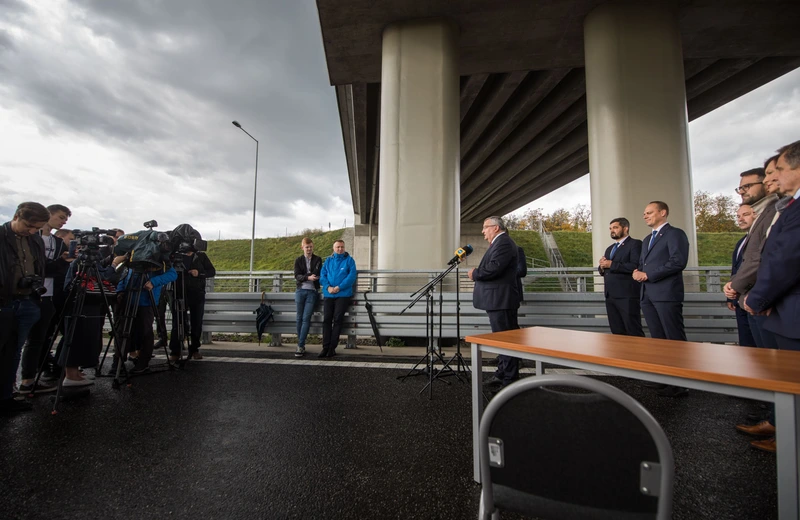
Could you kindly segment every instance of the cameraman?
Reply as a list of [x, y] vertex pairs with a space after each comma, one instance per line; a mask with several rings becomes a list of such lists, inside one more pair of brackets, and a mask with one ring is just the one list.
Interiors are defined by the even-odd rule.
[[44, 244], [37, 232], [50, 220], [50, 212], [42, 205], [35, 202], [24, 202], [18, 206], [12, 220], [0, 226], [0, 413], [9, 414], [32, 409], [30, 402], [13, 400], [13, 388], [20, 359], [21, 349], [33, 325], [39, 320], [40, 312], [38, 300], [45, 273], [45, 263]]
[[[206, 279], [214, 277], [216, 273], [215, 268], [205, 252], [199, 251], [189, 244], [181, 244], [179, 251], [175, 256], [173, 263], [178, 265], [178, 276], [175, 285], [175, 298], [185, 297], [185, 304], [183, 308], [189, 310], [189, 321], [184, 310], [183, 324], [190, 323], [189, 329], [191, 338], [188, 355], [194, 359], [202, 359], [202, 355], [199, 350], [201, 344], [202, 324], [204, 312], [206, 284]], [[170, 360], [175, 361], [179, 359], [183, 340], [177, 332], [178, 317], [176, 311], [177, 305], [173, 304], [172, 331], [169, 345], [170, 349]]]
[[[138, 305], [131, 329], [132, 335], [132, 344], [128, 346], [128, 352], [140, 351], [133, 368], [130, 373], [135, 375], [149, 371], [148, 367], [154, 348], [154, 339], [153, 324], [156, 310], [151, 299], [157, 304], [161, 291], [161, 287], [177, 279], [177, 273], [173, 267], [166, 269], [162, 267], [143, 272], [133, 268], [129, 269], [127, 274], [119, 283], [117, 287], [117, 296], [118, 302], [124, 302], [125, 291], [134, 290], [141, 286], [142, 288], [138, 302], [132, 302]], [[118, 356], [128, 354], [115, 352], [115, 361]]]
[[53, 230], [61, 230], [71, 215], [70, 209], [64, 205], [55, 204], [47, 207], [50, 217], [48, 221], [39, 232], [45, 246], [45, 273], [44, 286], [46, 290], [40, 300], [41, 318], [32, 328], [22, 354], [22, 371], [19, 392], [23, 394], [33, 392], [37, 394], [55, 391], [57, 387], [41, 380], [34, 390], [33, 384], [37, 371], [47, 355], [45, 346], [51, 344], [47, 341], [55, 331], [62, 306], [57, 307], [56, 302], [63, 301], [63, 281], [70, 264], [75, 259], [68, 256], [68, 246], [59, 236], [51, 234]]

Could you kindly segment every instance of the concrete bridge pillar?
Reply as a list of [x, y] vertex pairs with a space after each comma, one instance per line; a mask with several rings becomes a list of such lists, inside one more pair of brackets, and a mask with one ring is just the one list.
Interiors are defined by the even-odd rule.
[[685, 231], [691, 243], [689, 266], [697, 266], [697, 247], [689, 151], [684, 68], [676, 9], [662, 2], [611, 2], [598, 7], [586, 17], [584, 29], [586, 78], [594, 257], [599, 259], [610, 242], [607, 231], [610, 219], [623, 216], [631, 220], [631, 235], [640, 239], [650, 233], [641, 216], [645, 207], [651, 200], [662, 200], [670, 206], [669, 222]]
[[384, 30], [382, 54], [380, 142], [380, 176], [377, 263], [378, 269], [440, 269], [444, 267], [458, 245], [460, 233], [459, 150], [459, 84], [457, 42], [458, 31], [454, 24], [445, 20], [424, 20], [392, 24]]

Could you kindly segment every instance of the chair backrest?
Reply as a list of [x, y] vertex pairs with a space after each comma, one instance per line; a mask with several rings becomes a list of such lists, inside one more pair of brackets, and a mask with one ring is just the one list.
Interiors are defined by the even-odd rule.
[[487, 407], [480, 424], [481, 511], [488, 519], [497, 507], [543, 518], [613, 520], [671, 518], [674, 462], [669, 442], [661, 427], [644, 407], [619, 389], [597, 380], [574, 375], [549, 375], [525, 378], [509, 386], [495, 396]]

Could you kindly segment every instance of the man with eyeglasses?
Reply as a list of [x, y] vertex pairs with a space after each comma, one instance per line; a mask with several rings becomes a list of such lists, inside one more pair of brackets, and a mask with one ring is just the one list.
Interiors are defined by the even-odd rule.
[[[740, 174], [740, 186], [736, 190], [741, 196], [743, 204], [749, 204], [755, 216], [755, 220], [748, 234], [748, 244], [744, 250], [740, 266], [725, 286], [723, 290], [727, 298], [731, 300], [738, 300], [741, 295], [746, 293], [756, 284], [756, 276], [760, 264], [762, 247], [767, 235], [767, 231], [771, 224], [776, 213], [775, 203], [778, 199], [777, 195], [768, 193], [763, 183], [767, 172], [774, 170], [777, 157], [772, 157], [766, 161], [765, 167], [748, 170]], [[757, 347], [764, 348], [777, 348], [774, 337], [770, 332], [763, 329], [764, 316], [755, 316], [748, 314], [748, 322]]]

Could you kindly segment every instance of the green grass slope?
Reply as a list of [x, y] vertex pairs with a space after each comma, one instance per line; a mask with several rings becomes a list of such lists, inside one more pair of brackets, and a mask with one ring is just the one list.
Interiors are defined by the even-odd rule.
[[[524, 249], [527, 258], [535, 258], [535, 259], [549, 263], [547, 257], [545, 250], [538, 232], [526, 230], [510, 230], [509, 234], [516, 244]], [[538, 261], [536, 265], [540, 265]]]
[[585, 232], [556, 231], [552, 233], [566, 266], [573, 267], [591, 267], [595, 265], [596, 261], [593, 257], [592, 252], [592, 234]]
[[[294, 265], [294, 260], [302, 253], [301, 246], [302, 236], [256, 239], [254, 251], [254, 269], [271, 271], [292, 270]], [[208, 255], [218, 271], [247, 271], [249, 268], [250, 240], [222, 240], [222, 241], [208, 241]], [[339, 229], [323, 233], [308, 235], [314, 241], [315, 253], [324, 258], [331, 253], [334, 240], [341, 239], [344, 229]]]

